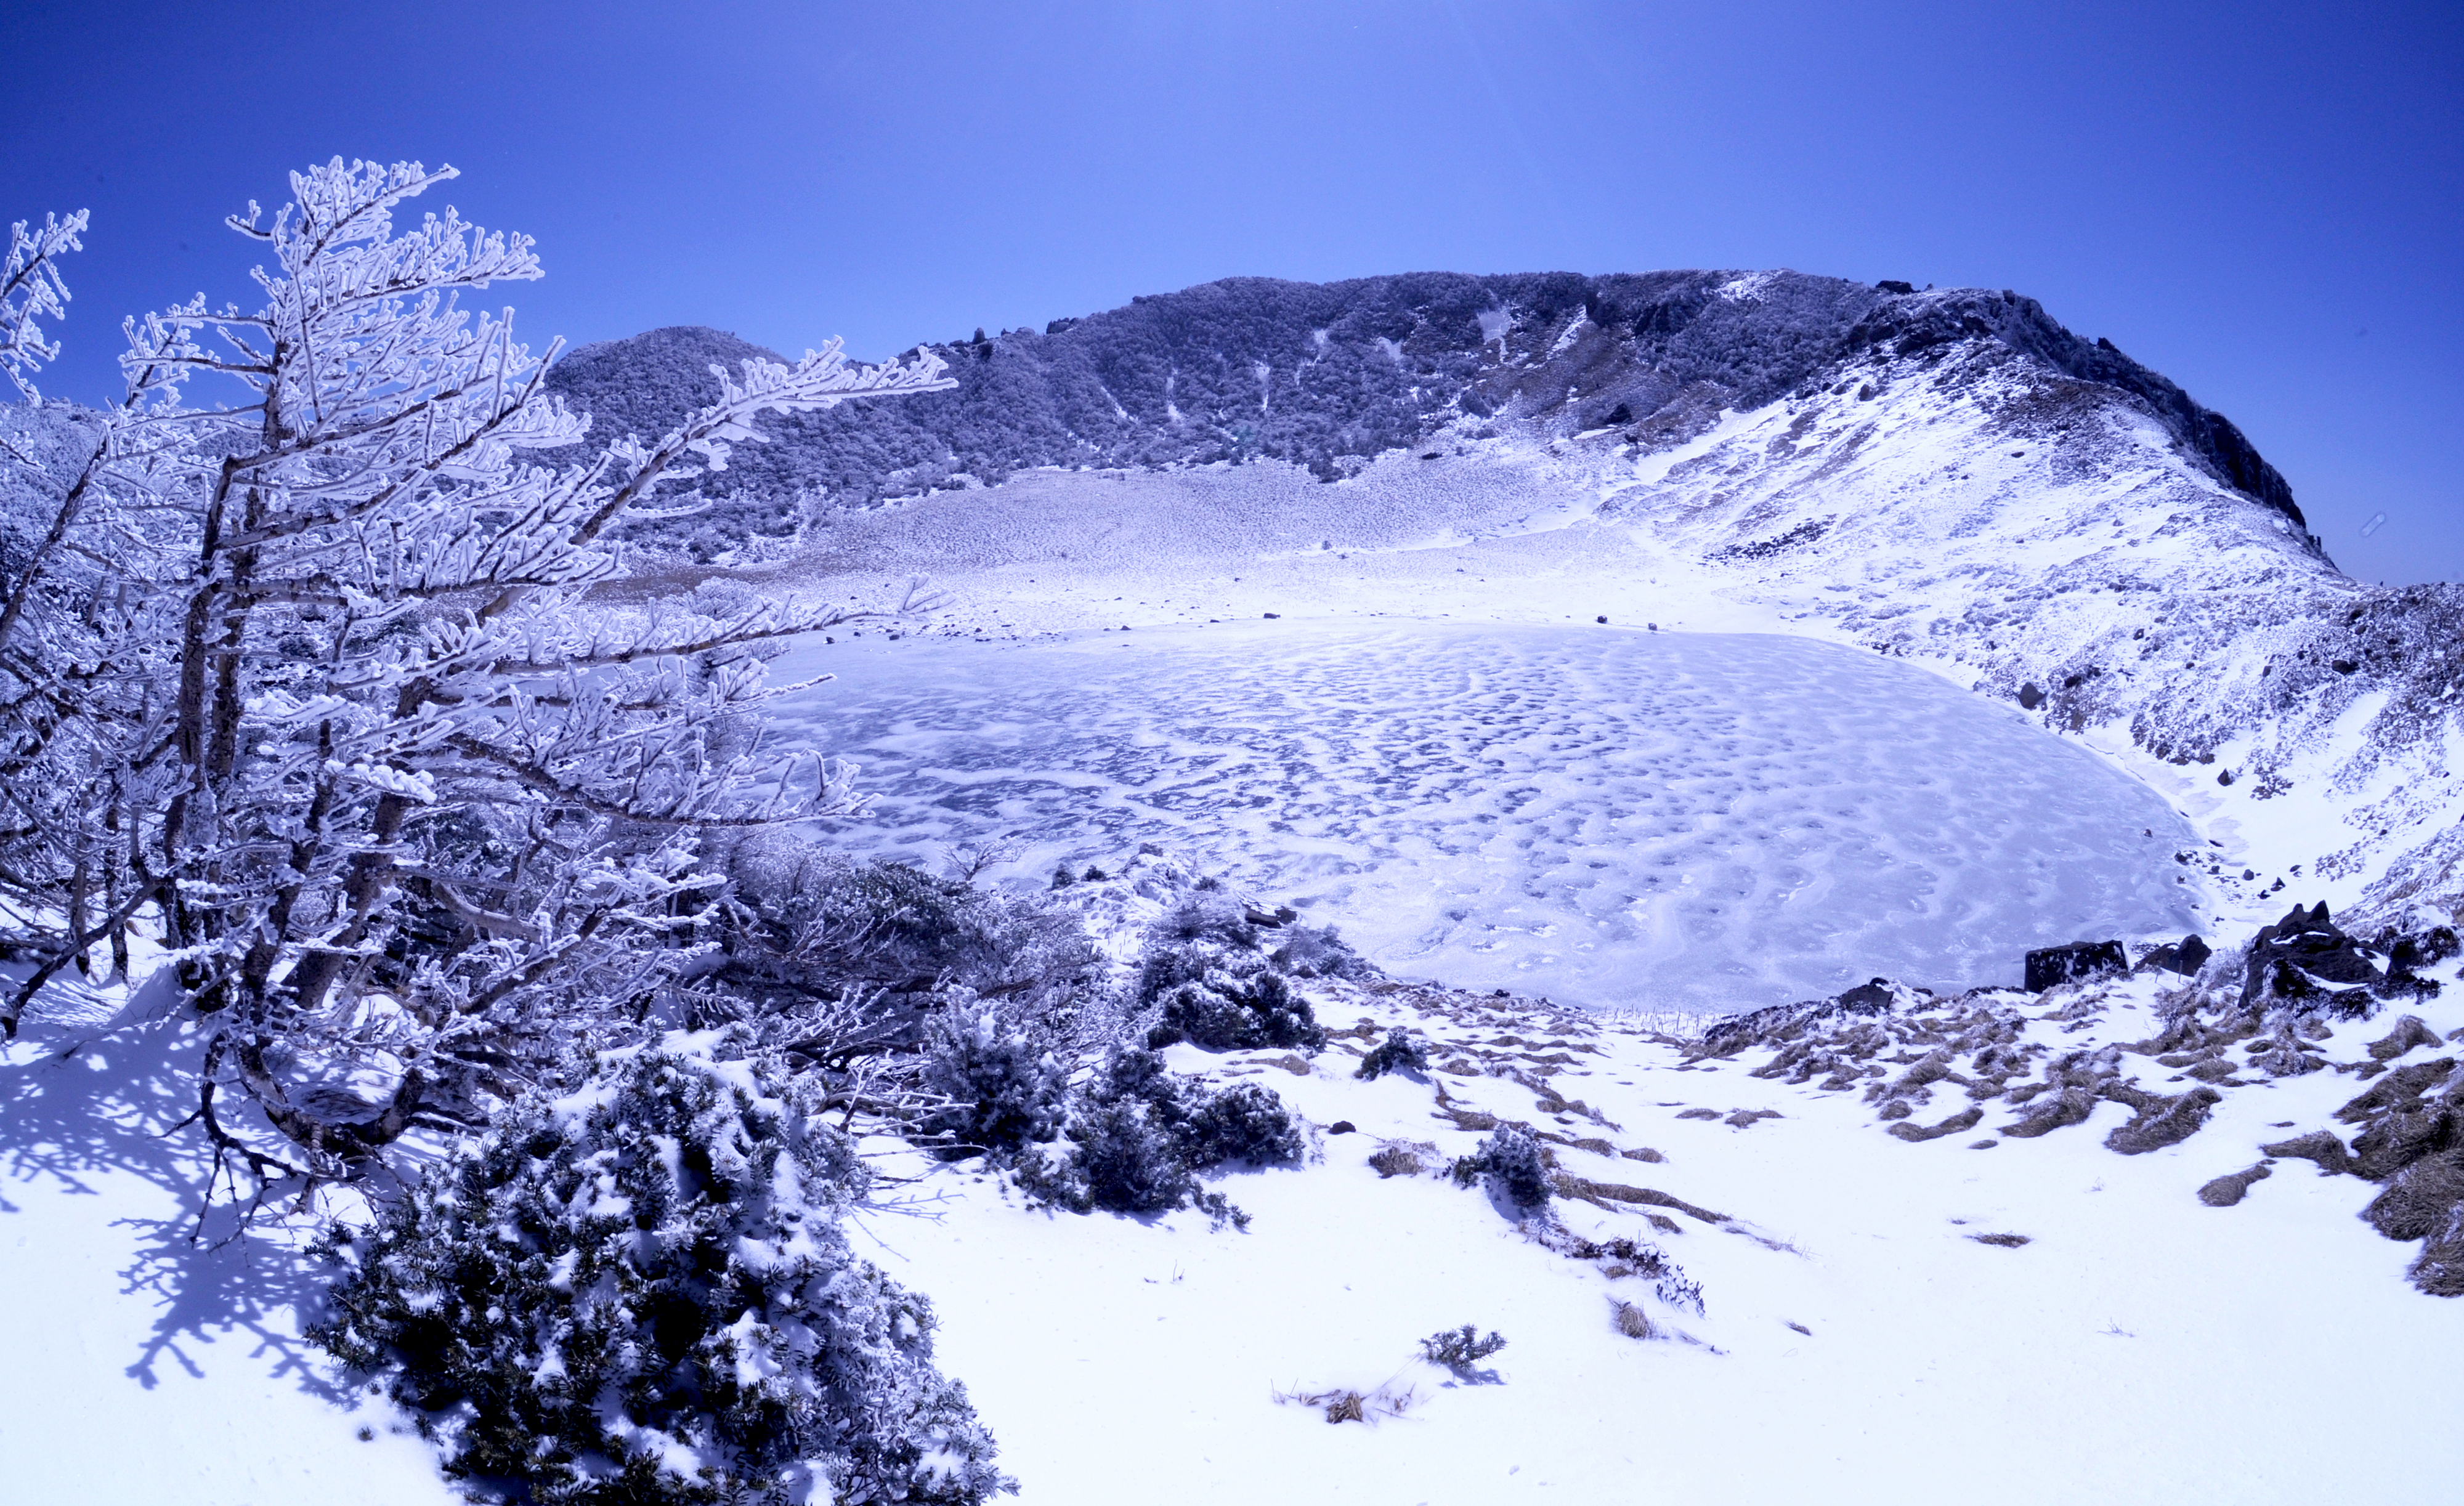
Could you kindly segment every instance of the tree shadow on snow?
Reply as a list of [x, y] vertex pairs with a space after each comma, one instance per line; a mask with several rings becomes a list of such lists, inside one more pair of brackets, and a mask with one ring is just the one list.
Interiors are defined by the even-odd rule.
[[[123, 1373], [150, 1390], [166, 1360], [198, 1380], [206, 1378], [204, 1350], [238, 1341], [266, 1371], [327, 1401], [343, 1401], [311, 1345], [297, 1336], [293, 1314], [313, 1314], [325, 1284], [303, 1251], [309, 1226], [294, 1213], [299, 1191], [245, 1220], [225, 1188], [202, 1218], [213, 1159], [204, 1132], [185, 1121], [196, 1107], [204, 1033], [186, 1020], [166, 969], [132, 993], [55, 985], [25, 1018], [20, 1039], [0, 1062], [0, 1189], [49, 1183], [51, 1191], [92, 1201], [89, 1217], [134, 1233], [136, 1253], [118, 1273], [122, 1299], [146, 1302], [154, 1314], [149, 1331]], [[110, 1185], [124, 1175], [149, 1183], [162, 1196], [134, 1198]], [[0, 1194], [0, 1220], [35, 1216]], [[115, 1205], [133, 1202], [148, 1210], [114, 1217]]]

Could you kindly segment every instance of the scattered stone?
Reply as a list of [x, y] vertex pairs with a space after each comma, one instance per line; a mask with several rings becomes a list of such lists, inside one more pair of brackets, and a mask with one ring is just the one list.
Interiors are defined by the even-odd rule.
[[1347, 1120], [1340, 1120], [1335, 1122], [1328, 1127], [1328, 1135], [1341, 1135], [1356, 1132], [1356, 1126], [1351, 1122]]
[[2020, 1248], [2032, 1242], [2031, 1236], [2008, 1233], [1991, 1233], [1968, 1235], [1972, 1241], [1998, 1248], [2014, 1249]]
[[1971, 1143], [1968, 1148], [1974, 1149], [1988, 1149], [1997, 1147], [2001, 1142], [1997, 1139], [1989, 1138]]
[[2079, 942], [2031, 950], [2025, 954], [2025, 991], [2038, 994], [2059, 984], [2127, 972], [2131, 968], [2119, 941], [2110, 940], [2101, 942]]

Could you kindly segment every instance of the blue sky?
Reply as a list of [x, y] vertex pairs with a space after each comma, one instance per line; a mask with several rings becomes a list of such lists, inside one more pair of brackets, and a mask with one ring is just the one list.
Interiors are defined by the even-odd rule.
[[792, 353], [840, 333], [858, 356], [1078, 314], [1228, 274], [1326, 279], [1388, 272], [1766, 268], [2022, 290], [2084, 336], [2105, 336], [2233, 418], [2283, 471], [2336, 558], [2372, 581], [2464, 578], [2464, 6], [2446, 4], [1811, 4], [1434, 0], [1049, 5], [1035, 0], [547, 5], [22, 0], [0, 13], [14, 95], [0, 143], [0, 217], [92, 207], [54, 394], [92, 400], [111, 391], [120, 317], [196, 293], [246, 301], [248, 254], [219, 221], [251, 198], [280, 203], [286, 168], [334, 154], [451, 163], [465, 173], [446, 196], [473, 219], [537, 236], [550, 278], [506, 292], [535, 345], [705, 322]]

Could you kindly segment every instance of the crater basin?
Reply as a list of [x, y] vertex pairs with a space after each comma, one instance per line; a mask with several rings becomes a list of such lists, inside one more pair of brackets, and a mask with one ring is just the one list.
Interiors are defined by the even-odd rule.
[[2196, 838], [2156, 793], [2017, 715], [1915, 667], [1819, 642], [1777, 636], [1660, 634], [1592, 625], [1576, 628], [1269, 622], [1004, 644], [867, 638], [798, 649], [781, 672], [839, 677], [778, 704], [778, 731], [858, 763], [870, 813], [827, 824], [835, 845], [940, 870], [953, 849], [1005, 842], [1017, 856], [995, 875], [1033, 884], [1155, 843], [1340, 933], [1389, 971], [1594, 1007], [1703, 1015], [1830, 994], [1878, 974], [1942, 989], [2017, 980], [2026, 949], [2075, 939], [2171, 934], [2197, 928], [2195, 882], [2171, 856]]

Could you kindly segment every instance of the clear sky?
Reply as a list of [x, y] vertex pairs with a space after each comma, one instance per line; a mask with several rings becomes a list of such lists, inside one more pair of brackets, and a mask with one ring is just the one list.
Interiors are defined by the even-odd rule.
[[465, 173], [445, 197], [481, 223], [535, 234], [550, 277], [508, 292], [535, 346], [702, 322], [795, 354], [835, 332], [860, 356], [1047, 319], [1235, 273], [1321, 280], [1391, 272], [1759, 268], [2021, 290], [2082, 335], [2106, 337], [2233, 419], [2284, 472], [2333, 557], [2364, 579], [2464, 581], [2464, 4], [2070, 1], [2060, 4], [1362, 0], [1045, 4], [1033, 0], [699, 0], [696, 4], [16, 0], [0, 11], [11, 94], [0, 138], [0, 218], [90, 207], [88, 251], [73, 261], [69, 352], [47, 390], [88, 401], [111, 395], [121, 316], [194, 294], [247, 301], [249, 254], [219, 222], [251, 198], [279, 204], [288, 167], [335, 155], [451, 163]]

